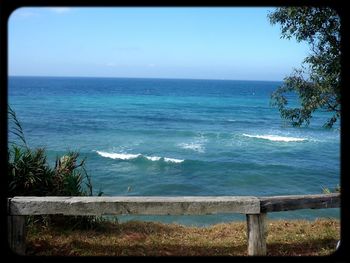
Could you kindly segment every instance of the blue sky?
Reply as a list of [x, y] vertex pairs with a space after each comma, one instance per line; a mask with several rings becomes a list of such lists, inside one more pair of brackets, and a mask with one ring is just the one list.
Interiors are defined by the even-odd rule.
[[166, 78], [225, 79], [252, 80], [283, 80], [294, 68], [298, 68], [309, 51], [307, 44], [281, 38], [279, 25], [271, 26], [266, 15], [275, 8], [240, 8], [234, 7], [214, 8], [123, 8], [21, 8], [12, 13], [8, 22], [9, 42], [9, 75], [34, 76], [64, 76]]

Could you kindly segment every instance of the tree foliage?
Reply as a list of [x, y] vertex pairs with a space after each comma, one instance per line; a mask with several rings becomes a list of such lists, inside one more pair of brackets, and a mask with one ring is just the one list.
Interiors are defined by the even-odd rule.
[[[267, 15], [272, 25], [279, 23], [281, 26], [281, 37], [288, 39], [295, 37], [298, 42], [305, 41], [311, 46], [311, 53], [305, 58], [301, 69], [296, 70], [289, 76], [284, 79], [284, 83], [272, 94], [272, 104], [278, 107], [282, 117], [291, 121], [294, 126], [300, 126], [304, 124], [309, 124], [315, 110], [330, 112], [332, 115], [325, 124], [326, 127], [332, 127], [340, 117], [341, 96], [340, 91], [341, 87], [340, 76], [341, 71], [340, 30], [340, 18], [335, 10], [327, 7], [282, 7]], [[286, 95], [291, 92], [298, 94], [300, 101], [300, 106], [295, 108], [288, 107], [288, 100]]]

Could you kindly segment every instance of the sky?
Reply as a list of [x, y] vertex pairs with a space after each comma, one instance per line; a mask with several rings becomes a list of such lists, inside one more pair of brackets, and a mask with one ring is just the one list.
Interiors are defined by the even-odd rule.
[[147, 7], [137, 8], [114, 7], [109, 8], [75, 7], [47, 8], [42, 7], [32, 8], [27, 7], [15, 10], [11, 15], [8, 22], [8, 55], [10, 76], [66, 76], [99, 77], [157, 78], [214, 79], [259, 80], [274, 80], [279, 81], [290, 74], [294, 68], [299, 68], [309, 51], [307, 44], [281, 38], [280, 25], [270, 25], [267, 15], [275, 9], [250, 7], [245, 8], [231, 7], [154, 8]]

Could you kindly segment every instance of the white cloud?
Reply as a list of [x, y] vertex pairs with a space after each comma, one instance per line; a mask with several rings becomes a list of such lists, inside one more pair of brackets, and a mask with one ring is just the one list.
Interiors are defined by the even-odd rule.
[[49, 10], [53, 12], [58, 14], [62, 14], [67, 13], [71, 11], [71, 8], [65, 7], [57, 7], [53, 8], [49, 8]]

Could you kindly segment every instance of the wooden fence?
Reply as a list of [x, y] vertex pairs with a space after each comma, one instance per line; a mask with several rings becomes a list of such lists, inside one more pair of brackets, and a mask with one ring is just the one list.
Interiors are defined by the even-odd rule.
[[158, 197], [130, 196], [98, 197], [37, 197], [23, 196], [8, 198], [8, 238], [9, 244], [12, 250], [21, 255], [25, 254], [25, 238], [26, 234], [25, 217], [31, 215], [52, 215], [56, 214], [67, 215], [120, 215], [124, 214], [145, 215], [201, 215], [221, 213], [237, 213], [246, 214], [248, 243], [248, 255], [257, 256], [266, 255], [266, 240], [267, 234], [266, 217], [266, 213], [271, 212], [284, 211], [302, 209], [319, 209], [340, 207], [340, 194], [307, 195], [274, 196], [270, 197], [238, 196], [206, 196], [172, 197], [156, 196]]

